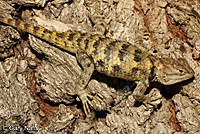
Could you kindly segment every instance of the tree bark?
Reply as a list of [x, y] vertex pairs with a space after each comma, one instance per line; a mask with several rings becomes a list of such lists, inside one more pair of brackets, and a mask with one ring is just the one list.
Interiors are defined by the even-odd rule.
[[[182, 57], [186, 59], [195, 72], [195, 78], [170, 86], [165, 86], [158, 83], [151, 83], [149, 91], [152, 95], [152, 99], [158, 106], [153, 109], [147, 110], [145, 106], [136, 103], [132, 95], [132, 83], [114, 78], [110, 78], [104, 75], [95, 72], [85, 90], [94, 96], [92, 102], [95, 106], [97, 112], [93, 111], [93, 120], [89, 120], [85, 119], [81, 102], [75, 97], [67, 94], [67, 92], [74, 93], [75, 83], [81, 72], [81, 67], [77, 62], [74, 54], [69, 53], [53, 46], [50, 44], [31, 35], [24, 33], [2, 23], [0, 25], [0, 121], [1, 133], [16, 132], [26, 133], [24, 132], [34, 133], [98, 133], [102, 134], [109, 133], [134, 133], [138, 134], [149, 133], [200, 133], [200, 37], [200, 1], [196, 0], [185, 1], [163, 0], [159, 1], [153, 0], [99, 0], [101, 9], [105, 17], [106, 27], [106, 36], [119, 40], [127, 41], [135, 45], [136, 41], [135, 37], [138, 31], [144, 30], [150, 32], [150, 38], [143, 41], [138, 47], [160, 58], [168, 57], [177, 58]], [[62, 32], [69, 31], [75, 31], [90, 32], [93, 26], [88, 16], [95, 11], [95, 3], [98, 1], [88, 0], [55, 0], [49, 1], [43, 0], [38, 2], [37, 0], [14, 0], [10, 1], [0, 1], [0, 13], [6, 17], [21, 19], [26, 22], [53, 30]]]

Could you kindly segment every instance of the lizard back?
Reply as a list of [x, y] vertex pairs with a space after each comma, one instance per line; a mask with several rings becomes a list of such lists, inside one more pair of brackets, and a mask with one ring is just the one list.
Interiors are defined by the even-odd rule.
[[84, 49], [89, 56], [91, 60], [95, 65], [95, 69], [99, 72], [106, 74], [106, 75], [132, 81], [138, 81], [142, 79], [152, 72], [153, 64], [153, 57], [151, 54], [141, 51], [140, 49], [133, 45], [127, 42], [116, 40], [111, 38], [96, 34], [91, 34], [85, 38], [89, 41], [88, 42], [84, 44], [84, 47], [80, 46], [83, 50]]

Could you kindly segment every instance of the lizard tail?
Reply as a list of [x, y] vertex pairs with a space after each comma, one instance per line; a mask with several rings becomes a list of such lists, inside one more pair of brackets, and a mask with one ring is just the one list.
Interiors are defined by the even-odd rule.
[[53, 44], [54, 45], [58, 47], [73, 53], [75, 52], [77, 46], [73, 45], [74, 43], [72, 37], [76, 36], [80, 36], [80, 33], [74, 32], [67, 32], [65, 33], [61, 32], [57, 32], [49, 30], [48, 29], [37, 26], [35, 26], [31, 24], [29, 24], [20, 20], [12, 19], [5, 17], [4, 17], [0, 15], [0, 22], [1, 22], [14, 27], [15, 28], [19, 29], [25, 32], [29, 33], [42, 39]]

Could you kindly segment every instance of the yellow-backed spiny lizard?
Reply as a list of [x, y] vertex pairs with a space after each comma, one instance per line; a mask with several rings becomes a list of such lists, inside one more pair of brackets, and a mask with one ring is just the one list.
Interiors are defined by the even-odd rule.
[[0, 16], [0, 22], [10, 25], [18, 29], [22, 30], [48, 42], [58, 47], [68, 51], [75, 54], [77, 59], [81, 66], [82, 66], [83, 70], [79, 78], [76, 82], [76, 86], [75, 88], [76, 94], [82, 102], [84, 111], [87, 117], [91, 115], [90, 109], [93, 105], [88, 97], [93, 97], [84, 90], [87, 85], [94, 70], [112, 77], [116, 77], [122, 79], [135, 82], [137, 85], [133, 92], [133, 95], [136, 100], [144, 103], [145, 104], [149, 103], [150, 100], [148, 95], [143, 95], [151, 82], [157, 81], [165, 85], [171, 85], [191, 78], [194, 76], [194, 72], [185, 59], [181, 58], [176, 60], [171, 58], [158, 58], [148, 53], [141, 50], [137, 47], [127, 42], [123, 41], [116, 40], [102, 35], [93, 33], [71, 32], [57, 32], [53, 31], [26, 23], [25, 22]]

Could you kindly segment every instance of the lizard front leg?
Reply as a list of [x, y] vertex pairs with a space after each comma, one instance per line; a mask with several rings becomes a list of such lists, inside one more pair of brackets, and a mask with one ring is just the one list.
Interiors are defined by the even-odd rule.
[[93, 72], [94, 72], [94, 65], [91, 61], [87, 54], [82, 50], [78, 50], [76, 54], [76, 55], [78, 61], [81, 65], [83, 69], [83, 70], [79, 78], [76, 82], [76, 86], [75, 88], [76, 94], [80, 99], [83, 105], [83, 108], [85, 113], [87, 117], [91, 117], [90, 106], [93, 107], [92, 103], [91, 102], [87, 97], [92, 98], [92, 96], [88, 94], [85, 90], [85, 88], [87, 85]]
[[146, 80], [142, 80], [137, 83], [137, 85], [132, 94], [135, 100], [141, 102], [146, 106], [147, 106], [147, 105], [150, 101], [150, 99], [148, 95], [144, 95], [149, 85], [149, 82], [147, 78]]

